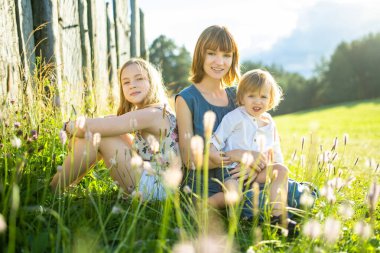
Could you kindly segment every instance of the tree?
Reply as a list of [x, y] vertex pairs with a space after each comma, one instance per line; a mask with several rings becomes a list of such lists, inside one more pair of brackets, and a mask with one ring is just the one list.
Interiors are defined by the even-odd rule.
[[178, 47], [172, 39], [170, 39], [163, 35], [161, 35], [154, 40], [149, 48], [150, 61], [155, 65], [162, 71], [164, 82], [167, 88], [171, 94], [176, 94], [185, 87], [189, 85], [188, 77], [191, 64], [191, 58], [189, 53], [184, 46]]

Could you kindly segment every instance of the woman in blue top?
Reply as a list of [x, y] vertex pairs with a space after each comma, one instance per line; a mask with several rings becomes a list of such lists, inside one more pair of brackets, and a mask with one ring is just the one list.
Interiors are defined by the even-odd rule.
[[[188, 178], [187, 183], [194, 191], [195, 187], [195, 171], [191, 169], [194, 159], [191, 154], [190, 147], [191, 138], [196, 135], [204, 137], [203, 117], [206, 112], [210, 110], [216, 114], [216, 119], [213, 131], [214, 132], [225, 115], [236, 108], [235, 100], [236, 96], [236, 87], [231, 87], [239, 78], [239, 53], [237, 45], [232, 35], [226, 27], [216, 25], [207, 28], [203, 31], [198, 40], [194, 52], [190, 80], [194, 83], [180, 92], [176, 97], [176, 109], [180, 149], [183, 162], [188, 169]], [[213, 177], [223, 182], [223, 174], [222, 163], [226, 165], [235, 162], [240, 162], [245, 150], [234, 150], [227, 152], [219, 164], [215, 164], [209, 161], [209, 203], [216, 208], [220, 202], [218, 198], [223, 198], [223, 193], [221, 185], [213, 180]], [[259, 170], [266, 167], [266, 162], [265, 157], [260, 155], [260, 153], [251, 151], [255, 159], [261, 159], [253, 169]], [[230, 171], [236, 178], [240, 169], [238, 166], [235, 170]], [[245, 178], [250, 174], [250, 170], [247, 170]]]

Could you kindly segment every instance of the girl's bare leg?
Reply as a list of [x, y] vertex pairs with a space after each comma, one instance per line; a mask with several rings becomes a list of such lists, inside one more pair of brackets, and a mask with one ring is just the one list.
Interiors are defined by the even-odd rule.
[[99, 150], [104, 160], [107, 167], [110, 168], [110, 174], [114, 181], [116, 181], [125, 192], [131, 193], [139, 181], [141, 176], [141, 172], [137, 169], [133, 169], [130, 164], [131, 156], [131, 152], [130, 141], [125, 136], [121, 137], [117, 136], [118, 137], [110, 137], [102, 139], [101, 146], [100, 144]]
[[59, 189], [61, 190], [70, 185], [79, 182], [82, 177], [86, 174], [91, 167], [97, 160], [97, 150], [93, 147], [92, 143], [82, 138], [73, 138], [73, 146], [68, 154], [64, 160], [61, 171], [59, 171], [54, 175], [50, 185], [53, 191]]

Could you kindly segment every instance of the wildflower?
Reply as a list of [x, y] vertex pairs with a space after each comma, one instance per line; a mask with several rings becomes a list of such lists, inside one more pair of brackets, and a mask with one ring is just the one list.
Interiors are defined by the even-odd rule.
[[303, 153], [300, 157], [300, 165], [303, 169], [305, 167], [306, 163], [306, 157]]
[[239, 192], [237, 182], [234, 180], [230, 180], [226, 182], [226, 189], [224, 195], [226, 204], [233, 205], [239, 202], [241, 198], [241, 194]]
[[307, 190], [301, 195], [300, 200], [300, 204], [305, 207], [308, 208], [312, 207], [314, 203], [314, 199], [315, 200], [313, 196], [312, 196], [308, 190]]
[[335, 150], [338, 144], [338, 139], [336, 136], [333, 143], [332, 150], [331, 148], [332, 151]]
[[172, 189], [176, 189], [179, 185], [181, 183], [183, 174], [181, 170], [175, 169], [167, 169], [162, 175], [164, 183], [166, 186]]
[[304, 235], [312, 239], [316, 239], [320, 236], [321, 232], [321, 226], [319, 222], [313, 219], [310, 219], [308, 222], [303, 225], [303, 227], [302, 231]]
[[254, 251], [252, 246], [251, 246], [247, 249], [246, 253], [255, 253], [255, 251]]
[[19, 122], [15, 122], [14, 125], [14, 127], [18, 129], [19, 127], [20, 129], [21, 123]]
[[85, 140], [88, 141], [92, 141], [93, 136], [92, 132], [87, 130], [84, 135]]
[[79, 116], [76, 121], [76, 127], [80, 129], [84, 129], [86, 121], [86, 118], [83, 116]]
[[204, 143], [202, 137], [201, 137], [197, 135], [195, 136], [193, 136], [191, 140], [191, 149], [195, 164], [196, 168], [200, 168], [202, 165], [203, 161], [203, 157]]
[[185, 185], [183, 189], [184, 193], [189, 194], [193, 193], [192, 192], [191, 188], [187, 185], [186, 186]]
[[345, 184], [345, 183], [342, 178], [338, 177], [334, 178], [328, 181], [327, 184], [332, 188], [338, 190], [338, 191], [342, 189]]
[[132, 156], [131, 161], [131, 167], [134, 168], [138, 168], [142, 166], [143, 162], [142, 158], [136, 153], [135, 152]]
[[347, 203], [345, 203], [341, 205], [338, 208], [338, 212], [342, 218], [347, 220], [352, 218], [352, 217], [354, 213], [354, 211], [351, 205]]
[[371, 185], [369, 190], [368, 197], [368, 204], [371, 212], [375, 212], [374, 211], [376, 208], [379, 197], [380, 191], [380, 187], [374, 180]]
[[245, 152], [242, 157], [241, 163], [245, 165], [245, 166], [249, 166], [254, 162], [254, 158], [252, 154], [249, 152]]
[[93, 146], [97, 149], [99, 146], [101, 139], [101, 134], [99, 133], [95, 133], [93, 136], [93, 141], [92, 139], [93, 143]]
[[173, 161], [172, 160], [171, 165], [166, 171], [165, 170], [162, 176], [164, 184], [168, 187], [172, 189], [176, 189], [178, 187], [182, 180], [183, 175], [183, 171], [182, 173], [180, 162]]
[[328, 217], [325, 222], [324, 227], [324, 236], [327, 242], [329, 243], [333, 243], [338, 240], [340, 233], [340, 228], [341, 226], [340, 221], [333, 219], [335, 218], [329, 217]]
[[15, 135], [11, 141], [11, 145], [16, 148], [17, 148], [17, 149], [21, 147], [21, 140], [17, 137]]
[[114, 214], [118, 214], [122, 212], [122, 208], [121, 208], [118, 206], [114, 205], [112, 208], [111, 213]]
[[305, 141], [305, 137], [302, 137], [301, 140], [301, 152], [303, 150]]
[[67, 140], [67, 135], [66, 131], [62, 130], [61, 130], [59, 134], [60, 142], [61, 140], [62, 145], [66, 145], [65, 144]]
[[147, 172], [148, 175], [156, 175], [157, 173], [152, 167], [151, 163], [147, 162], [143, 162], [143, 170]]
[[31, 135], [33, 140], [36, 140], [38, 137], [38, 132], [35, 130], [31, 130], [30, 135]]
[[149, 144], [150, 148], [151, 149], [153, 153], [157, 153], [159, 150], [159, 143], [155, 137], [151, 135], [150, 134], [147, 138], [147, 143]]
[[132, 198], [135, 198], [139, 200], [143, 201], [143, 196], [142, 192], [138, 191], [133, 191], [131, 194]]
[[5, 232], [6, 228], [7, 230], [7, 225], [4, 217], [1, 213], [0, 215], [0, 234]]
[[372, 230], [371, 225], [363, 221], [360, 221], [356, 223], [354, 227], [354, 233], [360, 237], [364, 240], [367, 240], [372, 234]]
[[343, 135], [344, 145], [345, 147], [348, 141], [349, 136], [348, 133], [344, 133]]
[[321, 192], [321, 196], [322, 196], [326, 197], [327, 201], [331, 204], [335, 202], [336, 199], [333, 188], [329, 185], [324, 185], [326, 186], [322, 187]]
[[172, 252], [175, 253], [196, 253], [194, 246], [191, 242], [182, 242], [175, 245], [174, 246]]
[[213, 129], [215, 123], [216, 117], [215, 113], [211, 111], [207, 111], [204, 116], [203, 122], [204, 126], [204, 134], [205, 138], [209, 138], [211, 136]]

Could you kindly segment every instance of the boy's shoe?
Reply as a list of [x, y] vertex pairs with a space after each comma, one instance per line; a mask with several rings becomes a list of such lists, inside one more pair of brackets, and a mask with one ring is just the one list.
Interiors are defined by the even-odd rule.
[[[298, 236], [299, 232], [296, 227], [297, 227], [297, 222], [288, 218], [287, 219], [287, 229], [288, 231], [287, 236], [290, 237], [294, 237]], [[282, 227], [283, 222], [282, 221], [282, 216], [272, 216], [270, 220], [271, 225], [276, 225]], [[280, 233], [283, 231], [279, 230]]]

